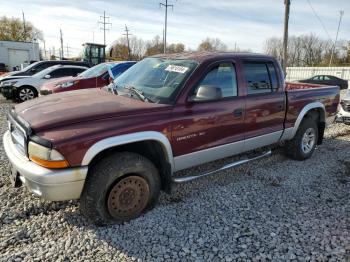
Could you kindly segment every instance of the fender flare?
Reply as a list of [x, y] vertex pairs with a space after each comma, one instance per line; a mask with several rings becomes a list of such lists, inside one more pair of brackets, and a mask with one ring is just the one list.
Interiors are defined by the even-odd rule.
[[136, 142], [147, 141], [151, 140], [161, 143], [162, 148], [166, 155], [166, 160], [170, 163], [171, 167], [171, 173], [174, 169], [174, 162], [172, 150], [171, 145], [167, 137], [163, 134], [159, 132], [155, 131], [142, 131], [144, 132], [139, 132], [128, 134], [111, 137], [103, 139], [97, 142], [90, 147], [85, 154], [82, 161], [82, 166], [87, 166], [93, 159], [97, 155], [101, 152], [107, 149], [117, 146], [124, 145]]
[[295, 122], [294, 127], [293, 127], [286, 129], [283, 135], [281, 140], [288, 140], [292, 139], [295, 135], [304, 117], [310, 110], [315, 109], [321, 109], [321, 121], [324, 122], [325, 122], [326, 119], [325, 118], [326, 113], [324, 104], [323, 104], [320, 102], [313, 102], [308, 104], [300, 111], [300, 112]]

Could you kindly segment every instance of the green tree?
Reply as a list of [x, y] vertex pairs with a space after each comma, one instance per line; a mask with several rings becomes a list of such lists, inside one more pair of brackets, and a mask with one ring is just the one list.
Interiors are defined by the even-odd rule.
[[34, 27], [30, 22], [26, 22], [25, 26], [25, 30], [24, 31], [24, 26], [22, 21], [20, 19], [16, 18], [8, 18], [4, 16], [0, 18], [0, 41], [19, 41], [30, 42], [34, 40], [32, 39], [36, 39], [43, 40], [43, 36], [41, 31]]

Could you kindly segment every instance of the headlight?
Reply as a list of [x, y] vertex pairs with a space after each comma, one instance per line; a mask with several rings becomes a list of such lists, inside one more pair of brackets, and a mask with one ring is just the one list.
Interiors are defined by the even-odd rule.
[[28, 147], [28, 151], [29, 159], [41, 166], [49, 168], [64, 168], [69, 166], [68, 162], [65, 159], [59, 152], [53, 149], [48, 148], [33, 142], [29, 142]]
[[17, 81], [5, 81], [1, 83], [2, 88], [3, 87], [7, 86], [11, 86], [17, 83]]
[[72, 82], [67, 82], [60, 84], [59, 84], [55, 87], [60, 88], [67, 88], [74, 85], [75, 84], [76, 84], [80, 81], [70, 81]]

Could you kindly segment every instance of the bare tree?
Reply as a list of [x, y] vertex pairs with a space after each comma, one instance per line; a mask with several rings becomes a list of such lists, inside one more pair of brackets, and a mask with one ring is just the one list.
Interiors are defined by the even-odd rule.
[[[121, 37], [112, 44], [110, 49], [108, 53], [109, 57], [109, 58], [119, 60], [128, 60], [129, 58], [127, 41], [126, 37]], [[139, 60], [143, 58], [146, 48], [145, 43], [142, 39], [138, 38], [135, 36], [129, 38], [130, 54], [130, 59], [135, 60]]]
[[[320, 38], [313, 34], [307, 34], [309, 35], [292, 36], [289, 38], [288, 47], [288, 66], [311, 66], [326, 65], [329, 61], [332, 46], [332, 42], [328, 40], [324, 40]], [[264, 49], [266, 53], [275, 57], [281, 61], [282, 59], [282, 39], [273, 37], [266, 40]], [[333, 61], [341, 61], [341, 57], [344, 57], [346, 52], [340, 53], [338, 49], [334, 56], [335, 60]]]
[[227, 46], [221, 40], [217, 38], [210, 38], [208, 37], [202, 41], [198, 47], [198, 51], [225, 51], [227, 50]]

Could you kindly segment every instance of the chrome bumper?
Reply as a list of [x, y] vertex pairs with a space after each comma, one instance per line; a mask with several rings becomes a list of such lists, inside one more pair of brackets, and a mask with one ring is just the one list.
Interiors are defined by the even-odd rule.
[[7, 156], [12, 165], [12, 168], [19, 174], [19, 178], [31, 192], [45, 199], [55, 201], [76, 199], [80, 198], [81, 193], [83, 189], [84, 184], [88, 169], [88, 167], [57, 169], [48, 169], [40, 166], [29, 160], [27, 157], [20, 153], [15, 145], [12, 141], [9, 130], [3, 135], [3, 144]]

